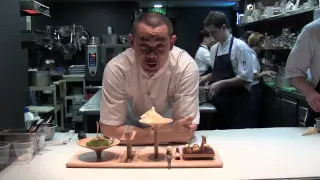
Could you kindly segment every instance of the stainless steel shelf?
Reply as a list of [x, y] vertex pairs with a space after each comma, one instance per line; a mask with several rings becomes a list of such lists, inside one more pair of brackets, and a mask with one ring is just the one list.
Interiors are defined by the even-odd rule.
[[261, 47], [261, 50], [291, 50], [292, 48], [278, 47]]
[[34, 91], [38, 91], [51, 90], [55, 90], [55, 88], [52, 84], [51, 86], [29, 86], [29, 90]]
[[89, 89], [101, 89], [103, 87], [101, 86], [87, 86], [84, 88]]
[[319, 8], [320, 7], [315, 7], [313, 8], [305, 9], [301, 9], [285, 13], [277, 15], [272, 16], [272, 17], [257, 21], [256, 21], [249, 23], [244, 23], [237, 26], [240, 27], [244, 27], [253, 25], [261, 23], [265, 23], [269, 21], [277, 20], [283, 18], [292, 16], [297, 15], [308, 12], [314, 11], [314, 10]]

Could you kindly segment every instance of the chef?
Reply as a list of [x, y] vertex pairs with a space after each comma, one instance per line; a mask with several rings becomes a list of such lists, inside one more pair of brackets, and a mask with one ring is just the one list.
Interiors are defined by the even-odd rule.
[[250, 93], [251, 97], [251, 101], [252, 115], [251, 113], [252, 126], [253, 128], [257, 128], [259, 124], [260, 114], [260, 110], [262, 98], [262, 89], [260, 81], [263, 77], [271, 77], [273, 78], [277, 73], [273, 71], [261, 71], [260, 63], [259, 62], [257, 56], [259, 55], [261, 46], [262, 46], [264, 40], [264, 36], [257, 32], [246, 32], [242, 38], [247, 43], [251, 49], [252, 52], [253, 62], [254, 80], [251, 87], [251, 91]]
[[200, 32], [199, 39], [201, 42], [200, 46], [197, 51], [195, 56], [195, 60], [197, 63], [199, 70], [199, 75], [201, 76], [206, 75], [212, 72], [210, 54], [209, 47], [211, 42], [211, 38], [208, 31], [202, 30]]
[[[286, 69], [286, 75], [290, 80], [291, 84], [302, 94], [305, 96], [309, 106], [308, 111], [305, 122], [305, 126], [309, 127], [313, 127], [315, 123], [315, 118], [320, 117], [320, 82], [319, 84], [320, 76], [320, 42], [319, 44], [320, 34], [319, 32], [320, 28], [320, 19], [318, 19], [308, 24], [304, 27], [295, 44], [287, 60]], [[307, 72], [308, 69], [310, 69], [311, 77], [311, 82], [306, 81], [308, 73]]]
[[205, 19], [204, 24], [205, 28], [218, 43], [211, 48], [210, 55], [213, 67], [213, 73], [201, 78], [201, 82], [211, 81], [213, 83], [210, 85], [209, 96], [211, 102], [217, 109], [217, 119], [218, 129], [229, 129], [250, 128], [251, 126], [250, 92], [251, 84], [253, 81], [253, 60], [250, 48], [241, 40], [233, 37], [229, 32], [227, 28], [227, 16], [221, 12], [212, 11]]
[[173, 45], [177, 38], [173, 33], [173, 28], [170, 20], [166, 17], [158, 13], [151, 12], [139, 16], [135, 21], [132, 28], [132, 32], [129, 36], [131, 47], [111, 60], [107, 65], [104, 72], [103, 81], [100, 118], [105, 136], [121, 138], [125, 125], [132, 125], [137, 132], [133, 144], [148, 144], [153, 143], [153, 130], [149, 127], [144, 125], [139, 122], [140, 116], [149, 110], [154, 106], [156, 111], [163, 116], [174, 119], [173, 123], [161, 126], [159, 130], [159, 141], [164, 143], [171, 142], [186, 142], [193, 138], [196, 129], [199, 122], [199, 103], [198, 94], [199, 74], [197, 65], [193, 58], [185, 51]]

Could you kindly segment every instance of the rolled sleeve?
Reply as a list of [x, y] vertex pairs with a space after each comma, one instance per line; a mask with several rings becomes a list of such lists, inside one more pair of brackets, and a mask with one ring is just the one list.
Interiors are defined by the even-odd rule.
[[253, 53], [252, 52], [253, 64], [253, 73], [256, 74], [258, 73], [258, 69], [259, 63], [257, 56]]
[[193, 123], [194, 124], [199, 124], [200, 115], [199, 114], [199, 101], [198, 97], [199, 89], [198, 91], [199, 85], [199, 74], [198, 69], [196, 63], [191, 61], [187, 66], [182, 75], [177, 85], [177, 90], [174, 96], [174, 101], [172, 110], [173, 112], [173, 119], [176, 120], [182, 119], [187, 117], [190, 116], [194, 118]]
[[119, 126], [124, 124], [127, 111], [126, 102], [126, 94], [124, 80], [124, 74], [119, 66], [111, 62], [107, 64], [104, 73], [102, 88], [102, 94], [100, 108], [100, 120], [103, 124], [113, 126]]
[[253, 59], [251, 50], [248, 48], [243, 48], [239, 47], [239, 51], [236, 53], [237, 67], [237, 77], [243, 80], [251, 83], [252, 82], [253, 82], [254, 73], [253, 63], [254, 60]]
[[307, 75], [306, 73], [308, 68], [310, 67], [312, 59], [314, 55], [314, 50], [312, 42], [313, 41], [309, 34], [308, 29], [304, 29], [299, 36], [297, 41], [294, 46], [288, 57], [286, 65], [286, 76], [287, 78], [300, 77], [298, 76], [306, 77]]

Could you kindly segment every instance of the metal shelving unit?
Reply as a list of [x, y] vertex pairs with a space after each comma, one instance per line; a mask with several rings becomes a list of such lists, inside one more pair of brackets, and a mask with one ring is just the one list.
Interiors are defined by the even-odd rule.
[[314, 8], [305, 9], [301, 9], [277, 15], [273, 15], [272, 17], [256, 21], [249, 23], [247, 23], [239, 24], [238, 27], [245, 27], [258, 24], [261, 23], [265, 23], [269, 21], [277, 20], [287, 17], [298, 15], [304, 13], [313, 11], [319, 9], [319, 7], [312, 7]]
[[73, 117], [73, 113], [71, 112], [69, 112], [68, 105], [68, 101], [71, 101], [75, 99], [76, 95], [81, 95], [85, 96], [86, 90], [85, 75], [64, 75], [64, 81], [65, 79], [66, 83], [70, 83], [81, 82], [82, 84], [83, 93], [81, 94], [71, 95], [67, 95], [65, 98], [64, 107], [65, 105], [65, 118], [71, 118]]
[[52, 91], [53, 99], [53, 104], [52, 106], [48, 105], [34, 106], [29, 106], [30, 111], [36, 111], [40, 113], [47, 113], [52, 111], [53, 109], [54, 113], [54, 123], [58, 124], [57, 123], [58, 119], [58, 115], [57, 114], [59, 110], [60, 112], [60, 125], [63, 130], [64, 128], [64, 116], [63, 107], [64, 105], [63, 100], [65, 97], [66, 92], [64, 87], [62, 91], [64, 92], [60, 92], [60, 97], [59, 97], [62, 102], [59, 102], [58, 99], [58, 92], [56, 92], [60, 90], [60, 87], [61, 83], [65, 83], [62, 86], [66, 87], [65, 81], [56, 81], [58, 82], [53, 82], [53, 85], [47, 86], [29, 86], [29, 90], [32, 91]]

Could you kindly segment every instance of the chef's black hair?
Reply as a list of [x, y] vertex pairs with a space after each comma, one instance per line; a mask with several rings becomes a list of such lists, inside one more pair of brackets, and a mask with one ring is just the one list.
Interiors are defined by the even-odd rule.
[[228, 22], [227, 17], [224, 13], [217, 11], [211, 11], [207, 16], [204, 21], [204, 25], [205, 27], [213, 25], [215, 25], [213, 26], [220, 29], [223, 25], [224, 24], [225, 24], [227, 29], [228, 27]]
[[199, 37], [199, 41], [202, 42], [205, 37], [210, 37], [210, 36], [209, 32], [203, 29], [200, 31]]
[[169, 35], [172, 36], [173, 34], [173, 27], [171, 21], [165, 16], [159, 13], [155, 12], [147, 12], [147, 13], [140, 15], [134, 22], [132, 28], [132, 34], [134, 35], [136, 32], [137, 26], [141, 23], [143, 23], [154, 28], [164, 25], [166, 25], [167, 26]]

